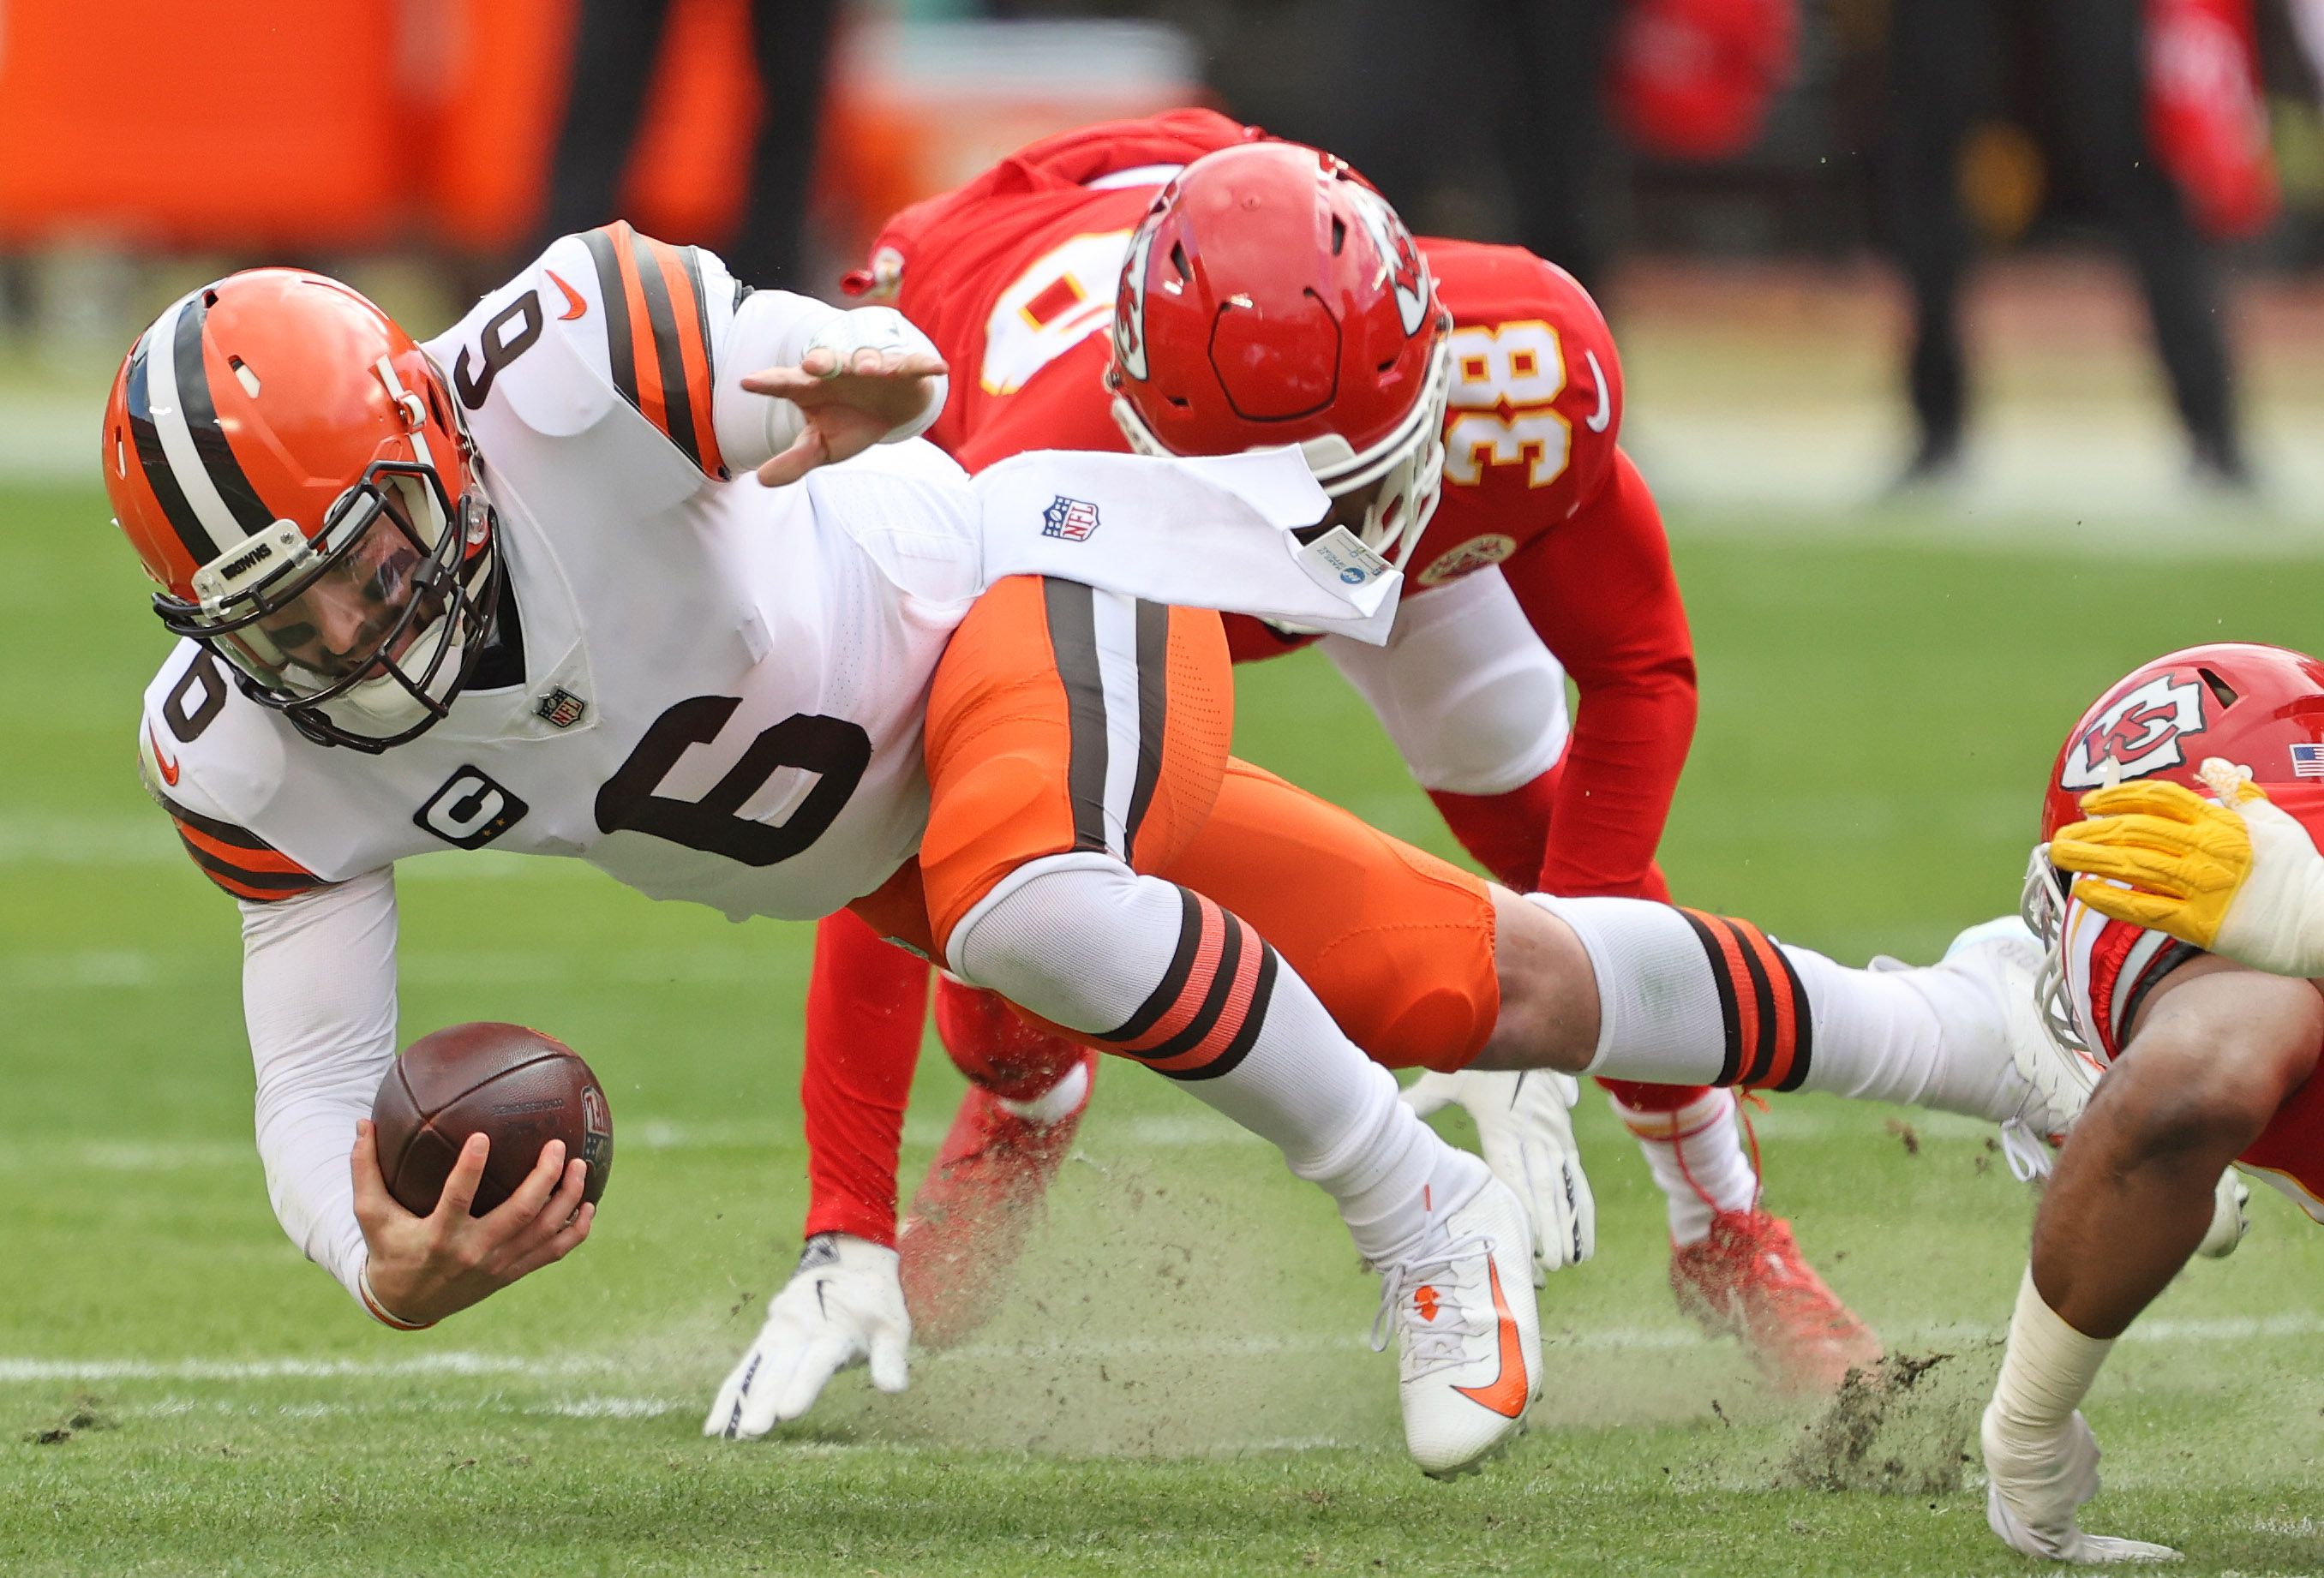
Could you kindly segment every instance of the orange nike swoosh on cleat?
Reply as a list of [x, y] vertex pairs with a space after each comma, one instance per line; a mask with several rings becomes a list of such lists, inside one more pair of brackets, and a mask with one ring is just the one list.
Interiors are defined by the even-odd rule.
[[1493, 1382], [1480, 1387], [1456, 1386], [1453, 1390], [1495, 1413], [1513, 1419], [1524, 1413], [1530, 1390], [1524, 1362], [1520, 1335], [1504, 1296], [1496, 1263], [1489, 1260], [1489, 1282], [1499, 1330], [1499, 1370]]
[[580, 318], [586, 311], [586, 302], [573, 287], [553, 271], [545, 271], [565, 297], [568, 309], [559, 315], [560, 322]]
[[149, 724], [148, 733], [149, 740], [157, 766], [166, 785], [175, 787], [179, 783], [180, 772], [178, 763], [164, 755]]

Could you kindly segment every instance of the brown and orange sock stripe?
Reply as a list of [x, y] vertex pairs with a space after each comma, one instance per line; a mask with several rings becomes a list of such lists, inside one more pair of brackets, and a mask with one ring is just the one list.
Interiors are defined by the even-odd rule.
[[1279, 968], [1277, 951], [1240, 920], [1205, 897], [1181, 887], [1182, 923], [1176, 949], [1161, 982], [1127, 1022], [1095, 1037], [1110, 1048], [1175, 1079], [1190, 1080], [1216, 1078], [1231, 1071], [1248, 1055], [1261, 1032]]
[[1715, 1083], [1786, 1091], [1797, 1089], [1809, 1075], [1813, 1050], [1812, 1015], [1805, 986], [1780, 947], [1751, 922], [1681, 908], [1680, 913], [1704, 950], [1717, 990], [1724, 1035], [1722, 1064]]

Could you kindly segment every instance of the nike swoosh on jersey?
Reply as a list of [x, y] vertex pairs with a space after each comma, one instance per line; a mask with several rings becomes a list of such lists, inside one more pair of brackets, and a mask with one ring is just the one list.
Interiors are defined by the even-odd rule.
[[586, 310], [586, 302], [573, 287], [552, 270], [544, 271], [564, 295], [567, 304], [567, 310], [558, 315], [560, 321], [570, 321], [583, 317]]
[[1517, 1327], [1505, 1298], [1496, 1261], [1488, 1261], [1489, 1284], [1498, 1321], [1499, 1369], [1494, 1381], [1483, 1386], [1452, 1389], [1491, 1411], [1512, 1419], [1518, 1417], [1526, 1408], [1530, 1390]]
[[1598, 406], [1596, 411], [1584, 421], [1591, 431], [1600, 434], [1607, 430], [1611, 416], [1610, 391], [1594, 351], [1585, 350], [1584, 357], [1597, 386]]
[[166, 785], [173, 787], [179, 784], [180, 774], [180, 765], [162, 752], [157, 738], [149, 724], [148, 739], [156, 766]]

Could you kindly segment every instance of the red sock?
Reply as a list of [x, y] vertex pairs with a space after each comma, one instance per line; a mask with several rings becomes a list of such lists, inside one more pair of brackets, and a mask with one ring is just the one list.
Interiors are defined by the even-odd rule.
[[939, 1037], [955, 1065], [973, 1082], [1008, 1100], [1027, 1101], [1043, 1095], [1084, 1058], [1083, 1045], [1031, 1025], [997, 995], [945, 977], [938, 981], [935, 1011]]
[[1636, 1112], [1669, 1114], [1682, 1110], [1708, 1094], [1710, 1087], [1646, 1084], [1614, 1078], [1598, 1078], [1596, 1082], [1623, 1106]]
[[902, 1126], [926, 1019], [930, 967], [916, 955], [887, 942], [854, 914], [842, 911], [819, 922], [808, 989], [801, 1099], [810, 1188], [806, 1235], [839, 1231], [887, 1246], [893, 1243], [897, 1213], [897, 1176]]

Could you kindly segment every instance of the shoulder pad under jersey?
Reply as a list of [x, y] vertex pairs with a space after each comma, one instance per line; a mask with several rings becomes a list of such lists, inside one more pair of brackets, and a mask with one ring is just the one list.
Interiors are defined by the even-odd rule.
[[263, 711], [236, 694], [224, 663], [197, 643], [182, 641], [145, 693], [139, 729], [140, 775], [151, 797], [170, 816], [181, 842], [198, 868], [222, 889], [241, 899], [262, 903], [283, 900], [327, 885], [325, 879], [246, 825], [271, 799], [281, 773], [283, 742]]
[[550, 437], [570, 436], [598, 426], [616, 401], [626, 405], [662, 436], [694, 472], [716, 479], [729, 474], [716, 438], [714, 413], [716, 348], [725, 341], [737, 303], [747, 294], [715, 255], [697, 247], [674, 247], [619, 223], [558, 239], [514, 279], [489, 295], [429, 348], [445, 368], [466, 411], [479, 412], [497, 388], [527, 427]]

